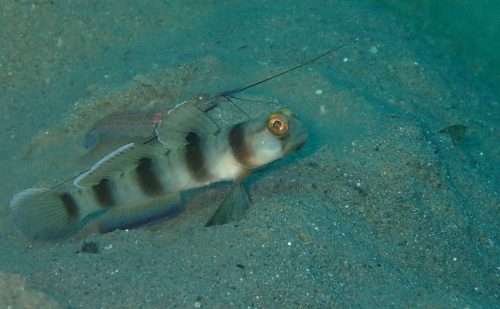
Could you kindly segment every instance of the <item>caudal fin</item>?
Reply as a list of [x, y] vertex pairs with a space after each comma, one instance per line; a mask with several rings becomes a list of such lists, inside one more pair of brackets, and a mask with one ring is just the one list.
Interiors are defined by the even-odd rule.
[[75, 230], [78, 226], [80, 221], [80, 216], [78, 206], [73, 198], [70, 194], [47, 189], [41, 189], [31, 188], [18, 193], [12, 198], [9, 204], [10, 211], [17, 226], [29, 237], [47, 239], [60, 237], [68, 234]]

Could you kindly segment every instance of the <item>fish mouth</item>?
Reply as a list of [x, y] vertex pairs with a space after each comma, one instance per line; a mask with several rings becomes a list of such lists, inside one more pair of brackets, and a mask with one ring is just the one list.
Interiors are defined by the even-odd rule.
[[307, 142], [308, 138], [308, 134], [306, 130], [304, 129], [300, 134], [300, 135], [296, 144], [294, 145], [293, 150], [293, 151], [297, 151], [304, 147]]
[[294, 152], [299, 150], [304, 147], [307, 141], [307, 137], [306, 139], [295, 146], [293, 150]]
[[304, 147], [307, 142], [308, 138], [308, 133], [306, 129], [304, 128], [302, 124], [298, 123], [297, 122], [293, 135], [289, 136], [290, 139], [285, 150], [287, 154], [295, 152], [299, 150]]

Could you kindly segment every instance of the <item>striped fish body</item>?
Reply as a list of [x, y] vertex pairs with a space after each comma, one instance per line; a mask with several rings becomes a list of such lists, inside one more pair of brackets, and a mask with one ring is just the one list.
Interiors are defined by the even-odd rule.
[[120, 228], [129, 228], [156, 220], [173, 214], [180, 209], [181, 202], [180, 193], [184, 190], [203, 186], [223, 180], [234, 180], [238, 182], [234, 190], [209, 222], [220, 224], [241, 217], [242, 210], [235, 211], [236, 205], [245, 205], [238, 200], [247, 200], [239, 182], [257, 168], [264, 166], [302, 147], [307, 139], [306, 130], [292, 112], [286, 109], [281, 110], [263, 119], [254, 119], [220, 130], [213, 125], [203, 112], [198, 109], [193, 109], [193, 104], [178, 107], [168, 124], [163, 129], [170, 134], [162, 134], [164, 141], [154, 145], [130, 143], [117, 149], [95, 164], [92, 168], [75, 179], [72, 186], [66, 191], [38, 189], [29, 189], [16, 194], [10, 202], [10, 209], [17, 226], [28, 236], [36, 238], [53, 238], [63, 236], [76, 230], [89, 222], [95, 221], [100, 231], [105, 232]]
[[307, 140], [307, 131], [291, 111], [284, 109], [272, 114], [266, 119], [258, 119], [245, 122], [220, 131], [203, 113], [220, 104], [219, 99], [225, 100], [236, 94], [308, 65], [331, 54], [349, 44], [351, 41], [331, 49], [318, 56], [276, 74], [243, 87], [181, 103], [166, 113], [148, 113], [144, 119], [129, 115], [113, 115], [96, 124], [86, 137], [85, 146], [90, 149], [121, 138], [128, 140], [138, 137], [142, 141], [152, 138], [160, 141], [156, 146], [132, 143], [121, 147], [107, 155], [86, 172], [76, 178], [71, 188], [66, 191], [31, 188], [14, 195], [9, 204], [12, 215], [17, 225], [26, 235], [36, 238], [51, 238], [63, 236], [96, 219], [101, 232], [144, 224], [169, 215], [177, 211], [181, 202], [180, 191], [202, 186], [221, 180], [236, 180], [235, 186], [207, 223], [207, 225], [221, 224], [240, 219], [249, 203], [249, 198], [240, 181], [253, 171], [301, 148]]

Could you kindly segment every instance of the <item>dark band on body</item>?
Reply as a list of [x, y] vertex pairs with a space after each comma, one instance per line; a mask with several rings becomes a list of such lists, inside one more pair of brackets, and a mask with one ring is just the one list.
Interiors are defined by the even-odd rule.
[[151, 195], [157, 195], [161, 193], [163, 188], [159, 177], [155, 171], [153, 167], [153, 163], [151, 158], [142, 157], [144, 158], [139, 159], [138, 164], [136, 168], [137, 181], [140, 187], [144, 193]]
[[186, 162], [191, 174], [196, 180], [201, 181], [205, 181], [210, 178], [210, 174], [206, 166], [206, 158], [204, 154], [202, 145], [201, 140], [196, 133], [190, 132], [186, 138], [188, 142], [185, 149], [185, 158]]
[[109, 207], [114, 206], [115, 202], [113, 198], [113, 194], [109, 179], [103, 179], [96, 185], [92, 186], [92, 189], [96, 197], [98, 202], [101, 207]]
[[75, 218], [77, 217], [79, 213], [78, 206], [76, 202], [72, 196], [68, 193], [63, 193], [59, 195], [59, 197], [62, 202], [67, 213], [70, 218]]
[[252, 156], [251, 152], [246, 143], [245, 137], [244, 124], [240, 123], [232, 127], [229, 133], [229, 144], [232, 150], [234, 156], [237, 161], [242, 165], [248, 168], [252, 167], [251, 155]]

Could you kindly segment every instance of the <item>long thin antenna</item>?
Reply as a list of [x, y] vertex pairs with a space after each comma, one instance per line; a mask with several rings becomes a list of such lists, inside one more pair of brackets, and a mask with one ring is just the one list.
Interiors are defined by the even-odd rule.
[[293, 67], [271, 76], [246, 86], [227, 91], [220, 93], [218, 96], [229, 97], [235, 94], [256, 86], [283, 75], [300, 68], [308, 65], [335, 52], [344, 47], [350, 44], [354, 39], [352, 39], [336, 47], [331, 49], [316, 57], [305, 62], [299, 64]]
[[[354, 39], [350, 39], [342, 44], [325, 52], [320, 55], [305, 62], [299, 64], [293, 67], [271, 76], [246, 86], [223, 92], [216, 95], [211, 98], [224, 97], [228, 100], [248, 117], [250, 117], [230, 99], [234, 94], [242, 92], [248, 89], [256, 86], [281, 76], [317, 61], [329, 55], [350, 44]], [[73, 176], [54, 186], [48, 191], [53, 190], [65, 184], [79, 176], [84, 173], [90, 170], [89, 168], [82, 172], [77, 175]], [[158, 137], [153, 137], [142, 143], [147, 144], [155, 140]], [[215, 105], [205, 110], [207, 111], [215, 107]]]

